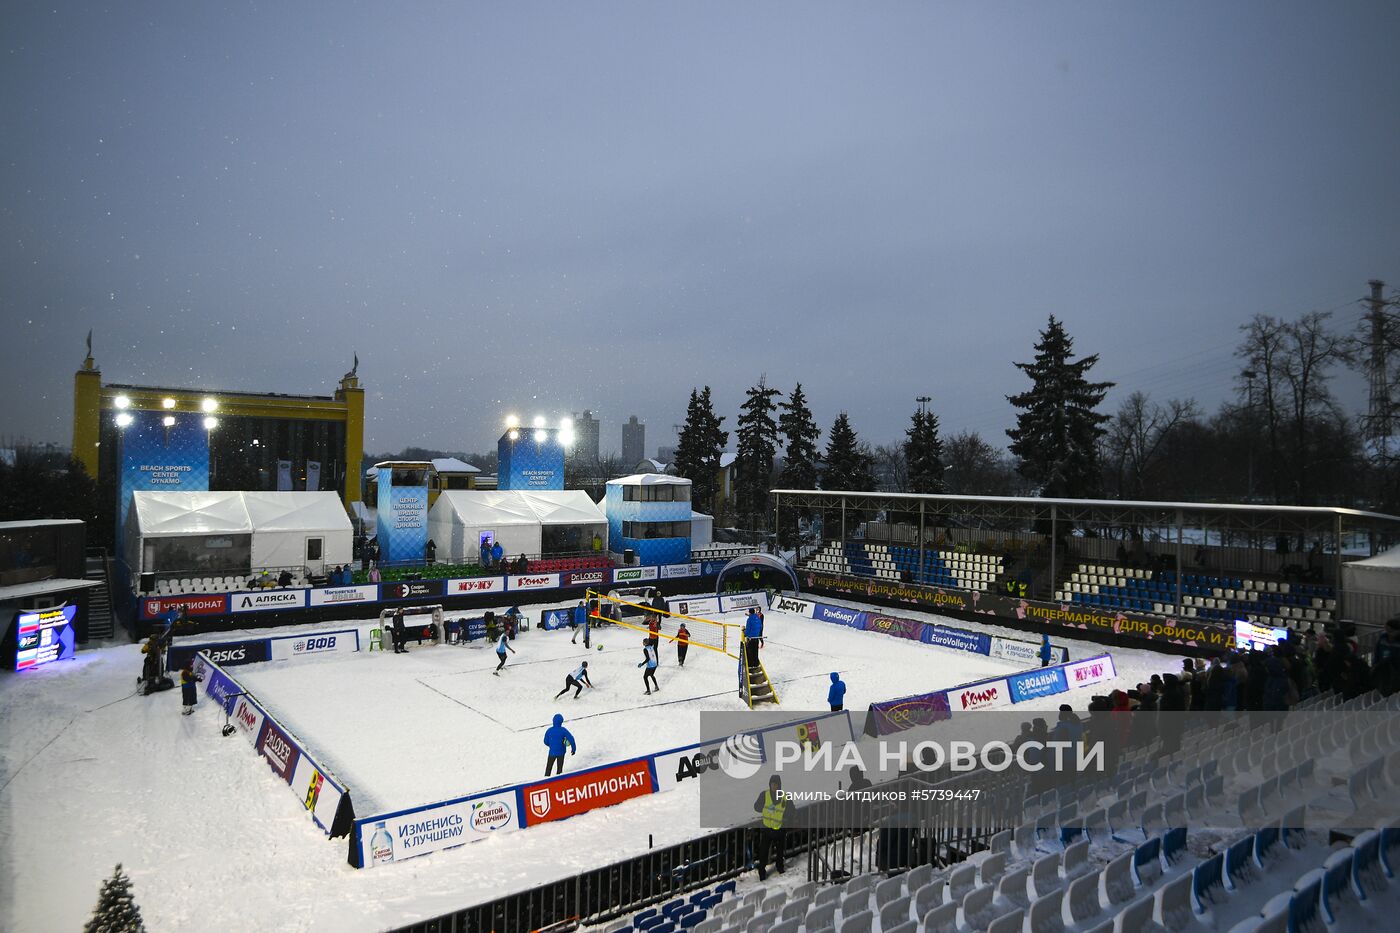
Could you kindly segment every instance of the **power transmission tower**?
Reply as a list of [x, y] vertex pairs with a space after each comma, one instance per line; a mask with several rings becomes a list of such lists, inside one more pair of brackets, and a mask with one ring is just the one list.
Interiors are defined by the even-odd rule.
[[916, 401], [919, 405], [919, 411], [922, 415], [927, 413], [928, 405], [931, 401], [931, 397], [927, 396], [916, 397]]

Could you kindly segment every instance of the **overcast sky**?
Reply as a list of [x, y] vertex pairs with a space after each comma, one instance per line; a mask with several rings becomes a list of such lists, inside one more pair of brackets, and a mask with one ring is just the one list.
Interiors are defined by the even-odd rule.
[[503, 416], [593, 409], [604, 420], [603, 449], [620, 447], [620, 423], [634, 413], [648, 424], [648, 453], [669, 439], [692, 386], [710, 384], [731, 429], [743, 390], [762, 375], [785, 391], [801, 379], [823, 428], [844, 408], [861, 436], [878, 444], [900, 435], [919, 395], [929, 394], [947, 432], [972, 427], [999, 445], [1014, 415], [1003, 397], [1025, 386], [1017, 370], [1049, 313], [1065, 319], [1080, 351], [1101, 353], [1097, 374], [1163, 396], [1195, 396], [1211, 410], [1231, 389], [1238, 326], [1254, 314], [1336, 309], [1340, 321], [1355, 322], [1369, 277], [1400, 285], [1400, 4], [1393, 3], [619, 3], [77, 3], [5, 4], [0, 68], [0, 354], [1, 434], [69, 442], [72, 381], [89, 327], [105, 381], [328, 395], [357, 350], [367, 397], [367, 448], [493, 449]]

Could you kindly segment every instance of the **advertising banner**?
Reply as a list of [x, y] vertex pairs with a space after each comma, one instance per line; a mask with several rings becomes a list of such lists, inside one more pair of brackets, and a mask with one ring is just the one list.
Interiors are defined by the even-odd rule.
[[872, 704], [869, 709], [869, 717], [866, 727], [867, 734], [883, 736], [921, 726], [926, 726], [951, 717], [947, 692], [941, 691], [929, 693]]
[[476, 577], [464, 579], [454, 579], [446, 581], [446, 590], [445, 595], [454, 596], [501, 592], [505, 590], [505, 577]]
[[317, 588], [310, 591], [310, 605], [314, 607], [352, 603], [363, 603], [377, 601], [379, 597], [378, 586], [372, 584], [340, 587]]
[[630, 583], [656, 580], [658, 576], [658, 568], [654, 566], [641, 566], [643, 567], [617, 568], [612, 571], [612, 582], [617, 583]]
[[179, 670], [198, 653], [203, 653], [212, 662], [223, 667], [269, 661], [268, 639], [262, 638], [214, 643], [186, 644], [183, 639], [175, 641], [167, 651], [167, 670]]
[[479, 639], [483, 639], [487, 637], [487, 627], [484, 617], [482, 618], [468, 619], [466, 625], [466, 636], [469, 641]]
[[444, 592], [444, 580], [418, 580], [414, 581], [403, 581], [380, 584], [381, 599], [385, 601], [427, 597], [441, 597]]
[[263, 723], [266, 717], [262, 709], [247, 693], [233, 697], [233, 707], [231, 717], [231, 721], [250, 744], [255, 746], [261, 735]]
[[556, 630], [569, 627], [572, 620], [572, 609], [551, 609], [544, 612], [541, 618], [541, 626], [547, 630]]
[[522, 787], [523, 819], [526, 826], [564, 819], [596, 808], [609, 806], [637, 797], [652, 794], [654, 789], [648, 758], [642, 758], [577, 773]]
[[953, 713], [1011, 705], [1010, 690], [1005, 678], [998, 678], [956, 688], [947, 692], [949, 706]]
[[426, 485], [411, 485], [397, 486], [392, 484], [391, 470], [381, 470], [378, 483], [377, 519], [378, 523], [377, 537], [381, 561], [390, 563], [423, 561], [427, 539], [427, 511], [428, 493]]
[[702, 571], [702, 576], [713, 576], [719, 574], [729, 561], [723, 560], [714, 560], [712, 561], [705, 561], [701, 563]]
[[438, 804], [407, 812], [358, 820], [356, 826], [361, 848], [361, 867], [370, 868], [456, 847], [476, 840], [517, 830], [521, 826], [517, 810], [518, 790], [512, 787]]
[[321, 461], [308, 460], [306, 463], [306, 491], [320, 491], [321, 467]]
[[36, 669], [53, 661], [71, 659], [75, 656], [76, 635], [71, 626], [77, 611], [77, 606], [67, 605], [61, 607], [19, 612], [16, 617], [16, 670]]
[[660, 567], [660, 579], [670, 579], [696, 577], [701, 575], [701, 563], [686, 563], [684, 564], [670, 564]]
[[[1039, 666], [1041, 662], [1039, 643], [993, 636], [990, 640], [990, 656], [1029, 667]], [[1064, 661], [1067, 656], [1067, 649], [1062, 646], [1052, 645], [1052, 662], [1057, 663]]]
[[775, 597], [771, 607], [775, 611], [782, 612], [812, 619], [815, 605], [808, 601], [781, 595]]
[[867, 613], [862, 628], [866, 631], [879, 633], [914, 640], [921, 640], [926, 624], [918, 621], [870, 613]]
[[1116, 670], [1111, 656], [1106, 654], [1067, 664], [1064, 669], [1068, 687], [1072, 689], [1089, 686], [1104, 681], [1116, 678]]
[[[129, 411], [133, 421], [119, 432], [121, 457], [120, 486], [117, 499], [118, 519], [116, 542], [119, 553], [123, 550], [126, 539], [125, 530], [133, 493], [139, 491], [209, 491], [209, 432], [202, 427], [203, 415], [191, 412]], [[123, 555], [134, 567], [141, 555]], [[163, 422], [167, 416], [174, 420], [168, 428]]]
[[812, 618], [818, 621], [828, 622], [856, 628], [863, 628], [866, 615], [863, 611], [822, 604], [815, 604]]
[[543, 440], [536, 440], [536, 431], [522, 428], [512, 440], [509, 431], [498, 439], [498, 488], [504, 490], [560, 490], [564, 489], [565, 450], [559, 439], [559, 432], [555, 429], [543, 429]]
[[333, 778], [322, 771], [311, 757], [305, 754], [299, 754], [291, 783], [292, 790], [317, 825], [326, 833], [330, 833], [341, 799], [346, 792]]
[[1098, 610], [1070, 604], [1036, 602], [995, 594], [937, 588], [892, 581], [853, 578], [820, 573], [807, 573], [804, 578], [805, 586], [812, 589], [867, 598], [890, 600], [917, 606], [977, 613], [1012, 621], [1031, 621], [1060, 628], [1071, 634], [1075, 631], [1122, 636], [1150, 643], [1167, 643], [1215, 653], [1234, 650], [1235, 634], [1232, 626], [1191, 619], [1176, 619], [1146, 614]]
[[255, 746], [257, 750], [268, 762], [274, 772], [290, 785], [301, 751], [270, 717], [265, 717]]
[[666, 597], [668, 611], [683, 615], [700, 616], [706, 614], [718, 614], [720, 610], [720, 603], [717, 597], [694, 596]]
[[970, 632], [938, 625], [926, 625], [921, 633], [920, 640], [927, 644], [983, 655], [988, 655], [992, 638], [986, 634]]
[[1068, 691], [1065, 671], [1058, 667], [1049, 667], [1039, 670], [1035, 670], [1013, 675], [1007, 678], [1011, 701], [1015, 704]]
[[358, 630], [345, 630], [308, 633], [291, 636], [277, 636], [269, 639], [270, 660], [285, 660], [305, 657], [318, 654], [341, 653], [360, 651]]
[[167, 612], [178, 612], [182, 607], [188, 615], [222, 615], [227, 613], [228, 598], [224, 593], [194, 596], [167, 596], [142, 599], [142, 618], [149, 620], [162, 618]]
[[549, 589], [557, 588], [559, 586], [560, 574], [535, 574], [515, 575], [507, 577], [507, 589], [511, 591]]
[[228, 714], [232, 712], [234, 699], [243, 692], [241, 686], [213, 663], [209, 663], [206, 658], [197, 658], [195, 665], [195, 672], [203, 677], [205, 694]]
[[611, 580], [611, 571], [607, 569], [593, 569], [589, 570], [567, 572], [562, 575], [562, 586], [568, 587], [577, 586], [592, 586], [596, 587], [606, 585]]
[[299, 589], [278, 589], [233, 593], [229, 595], [230, 611], [237, 613], [267, 611], [271, 610], [304, 608], [307, 602], [306, 591]]
[[[698, 782], [701, 776], [721, 771], [721, 756], [727, 744], [733, 749], [732, 739], [720, 739], [658, 754], [653, 756], [658, 792], [668, 792], [680, 786]], [[755, 740], [749, 743], [761, 756], [761, 745]]]
[[720, 607], [722, 612], [727, 612], [755, 607], [765, 611], [768, 607], [768, 597], [766, 592], [747, 592], [749, 593], [725, 594], [720, 596]]
[[291, 473], [292, 463], [290, 460], [277, 460], [277, 487], [278, 491], [291, 491], [293, 487], [292, 477]]

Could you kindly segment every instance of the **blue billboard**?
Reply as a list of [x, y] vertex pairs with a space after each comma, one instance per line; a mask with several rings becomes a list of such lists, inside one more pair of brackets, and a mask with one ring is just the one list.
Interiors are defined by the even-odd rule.
[[1065, 692], [1069, 689], [1064, 669], [1060, 666], [1013, 675], [1007, 678], [1013, 703], [1018, 703], [1033, 699]]
[[[531, 429], [521, 428], [502, 435], [498, 442], [498, 488], [504, 490], [562, 490], [564, 486], [565, 449], [560, 441], [558, 429]], [[542, 435], [543, 440], [536, 440], [537, 435]]]
[[[122, 548], [126, 523], [134, 492], [176, 492], [209, 491], [209, 432], [203, 427], [203, 414], [162, 411], [132, 411], [130, 424], [121, 431], [121, 461], [118, 497], [118, 524], [117, 547]], [[167, 417], [173, 422], [167, 426], [164, 422]]]
[[426, 485], [393, 486], [393, 470], [383, 469], [378, 477], [377, 538], [381, 563], [418, 562], [424, 560], [427, 540], [428, 490]]

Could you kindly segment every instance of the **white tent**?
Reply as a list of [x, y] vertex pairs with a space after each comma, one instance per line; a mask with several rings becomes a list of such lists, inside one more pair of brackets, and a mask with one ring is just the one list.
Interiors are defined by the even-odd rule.
[[712, 516], [691, 510], [691, 551], [709, 546], [713, 541], [713, 528], [714, 520]]
[[[606, 518], [585, 492], [579, 490], [545, 491], [504, 490], [447, 490], [440, 494], [429, 513], [428, 535], [436, 543], [438, 559], [454, 563], [476, 562], [482, 536], [488, 534], [509, 555], [525, 554], [535, 556], [547, 551], [588, 550], [594, 533], [606, 540]], [[577, 547], [559, 546], [562, 539], [579, 542]]]
[[136, 572], [191, 572], [203, 569], [248, 570], [277, 567], [306, 567], [317, 573], [325, 566], [352, 562], [352, 526], [336, 492], [256, 492], [220, 491], [216, 492], [135, 492], [126, 530], [127, 552]]
[[1348, 562], [1342, 564], [1342, 588], [1345, 592], [1346, 616], [1354, 620], [1379, 624], [1388, 620], [1400, 603], [1400, 545], [1368, 559]]

